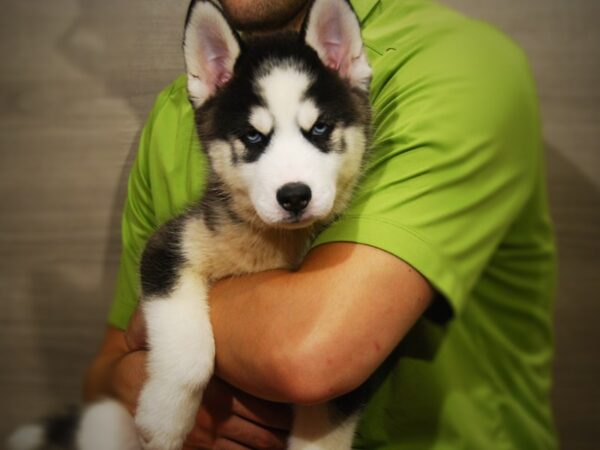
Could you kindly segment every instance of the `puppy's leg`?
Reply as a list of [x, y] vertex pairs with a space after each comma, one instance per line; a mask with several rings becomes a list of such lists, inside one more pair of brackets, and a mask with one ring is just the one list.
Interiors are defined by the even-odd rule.
[[358, 412], [347, 416], [343, 418], [336, 417], [336, 412], [332, 409], [330, 404], [324, 404], [313, 406], [296, 406], [293, 426], [288, 445], [288, 450], [347, 450], [351, 449], [352, 442], [357, 424], [360, 416]]
[[167, 298], [153, 298], [143, 305], [150, 348], [148, 360], [148, 379], [142, 391], [139, 401], [135, 420], [142, 437], [143, 447], [148, 450], [180, 450], [184, 439], [193, 426], [203, 391], [213, 372], [215, 350], [207, 300], [207, 285], [203, 279], [191, 270], [183, 270], [176, 285]]
[[78, 450], [140, 450], [140, 446], [133, 419], [127, 410], [120, 404], [113, 400], [105, 400], [91, 405], [85, 409], [81, 418], [77, 432], [76, 441]]

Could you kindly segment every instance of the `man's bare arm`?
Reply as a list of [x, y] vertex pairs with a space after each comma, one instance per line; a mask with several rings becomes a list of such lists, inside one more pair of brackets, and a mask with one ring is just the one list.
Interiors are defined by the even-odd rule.
[[352, 243], [335, 243], [319, 246], [310, 253], [298, 272], [277, 270], [224, 280], [213, 286], [210, 297], [212, 319], [217, 349], [217, 371], [220, 376], [237, 387], [256, 396], [276, 401], [304, 404], [319, 403], [346, 393], [359, 386], [384, 360], [428, 307], [434, 294], [432, 287], [415, 269], [396, 257], [376, 248]]
[[[274, 271], [225, 280], [216, 285], [211, 294], [214, 331], [217, 342], [217, 363], [219, 373], [242, 389], [258, 396], [284, 402], [318, 403], [352, 390], [368, 377], [402, 338], [430, 303], [433, 291], [421, 275], [397, 258], [374, 248], [353, 244], [327, 244], [312, 251], [298, 272]], [[108, 327], [105, 341], [88, 374], [85, 386], [85, 396], [88, 401], [107, 395], [117, 397], [133, 412], [145, 375], [144, 327], [138, 314], [127, 333]], [[223, 417], [223, 404], [204, 405], [199, 414], [196, 428], [190, 435], [191, 442], [204, 442], [207, 438], [206, 430], [211, 430], [209, 438], [227, 442], [229, 436], [237, 436], [243, 430], [249, 441], [257, 439], [268, 444], [267, 448], [279, 448], [285, 428], [290, 416], [276, 405], [253, 400], [256, 413], [249, 412], [238, 402], [233, 402], [226, 422], [216, 423], [213, 418], [216, 410]], [[248, 428], [261, 423], [267, 426], [250, 432]], [[226, 395], [244, 396], [225, 389]]]

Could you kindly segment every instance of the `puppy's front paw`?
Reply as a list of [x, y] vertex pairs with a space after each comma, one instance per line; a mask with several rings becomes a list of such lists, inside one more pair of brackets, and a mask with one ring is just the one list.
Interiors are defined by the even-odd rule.
[[143, 450], [181, 450], [185, 436], [185, 434], [182, 435], [182, 430], [178, 429], [174, 425], [167, 417], [159, 417], [157, 413], [151, 414], [141, 414], [137, 413], [135, 420], [141, 444]]
[[135, 420], [140, 438], [140, 442], [144, 450], [181, 450], [187, 432], [180, 427], [174, 426], [173, 422], [165, 417], [160, 418], [155, 414], [148, 415], [146, 414], [137, 414]]
[[151, 433], [147, 433], [143, 431], [140, 431], [140, 445], [143, 450], [181, 450], [184, 441], [173, 436], [174, 437], [161, 436], [155, 435]]
[[135, 420], [143, 450], [180, 450], [187, 435], [193, 426], [194, 420], [199, 404], [199, 394], [180, 387], [169, 386], [167, 382], [157, 383], [150, 382], [143, 388], [139, 401]]

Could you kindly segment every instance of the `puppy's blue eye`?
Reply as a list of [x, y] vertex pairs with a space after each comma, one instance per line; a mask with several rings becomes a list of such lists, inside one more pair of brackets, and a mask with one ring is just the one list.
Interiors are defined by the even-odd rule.
[[243, 136], [243, 140], [248, 144], [258, 144], [262, 142], [264, 138], [264, 136], [259, 132], [255, 130], [254, 130], [247, 133]]
[[322, 136], [329, 132], [331, 128], [329, 125], [323, 122], [318, 122], [310, 129], [310, 134], [314, 136]]

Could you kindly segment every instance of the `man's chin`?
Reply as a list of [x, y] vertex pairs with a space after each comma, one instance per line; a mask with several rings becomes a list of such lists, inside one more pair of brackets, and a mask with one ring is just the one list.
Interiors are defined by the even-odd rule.
[[228, 19], [232, 22], [236, 29], [245, 32], [259, 32], [279, 30], [293, 26], [297, 21], [301, 22], [308, 4], [308, 0], [280, 0], [276, 1], [268, 0], [220, 0], [220, 4], [223, 6]]

